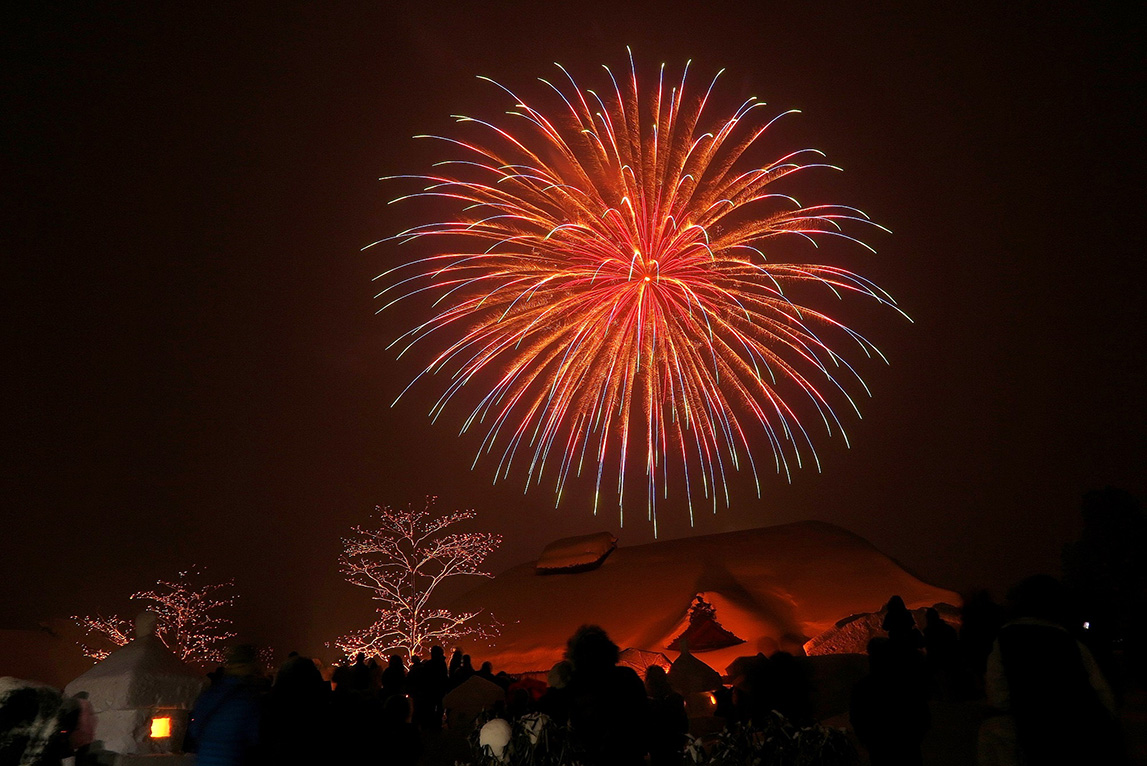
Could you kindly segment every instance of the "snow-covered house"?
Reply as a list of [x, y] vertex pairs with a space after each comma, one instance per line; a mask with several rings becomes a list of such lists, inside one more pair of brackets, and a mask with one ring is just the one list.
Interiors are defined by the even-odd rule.
[[[190, 710], [206, 683], [206, 678], [181, 662], [155, 634], [156, 618], [154, 614], [144, 613], [135, 619], [136, 638], [66, 685], [65, 693], [70, 696], [85, 691], [97, 718], [94, 748], [116, 754], [116, 762], [122, 764], [135, 760], [134, 756], [148, 756], [147, 763], [176, 763], [182, 760], [181, 749]], [[170, 756], [157, 761], [155, 756]]]
[[500, 635], [472, 653], [511, 673], [547, 670], [562, 657], [568, 637], [583, 623], [599, 624], [619, 646], [657, 653], [678, 651], [687, 642], [691, 654], [719, 672], [737, 657], [784, 650], [796, 654], [805, 654], [805, 644], [851, 615], [879, 611], [892, 595], [900, 595], [910, 609], [961, 602], [957, 593], [922, 582], [868, 542], [845, 529], [829, 524], [811, 521], [619, 548], [609, 533], [559, 540], [547, 546], [539, 560], [514, 567], [456, 599], [454, 609], [488, 612], [503, 625]]

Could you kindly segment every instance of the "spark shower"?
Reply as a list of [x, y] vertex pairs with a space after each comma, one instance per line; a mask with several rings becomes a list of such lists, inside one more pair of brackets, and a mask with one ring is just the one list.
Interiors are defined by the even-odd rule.
[[872, 343], [829, 313], [828, 305], [855, 293], [901, 312], [887, 293], [854, 271], [793, 258], [834, 241], [871, 250], [858, 236], [865, 227], [881, 228], [858, 209], [838, 204], [803, 205], [789, 192], [786, 178], [834, 169], [815, 148], [784, 152], [765, 146], [777, 121], [796, 111], [777, 113], [753, 97], [719, 116], [715, 104], [719, 73], [698, 89], [689, 80], [689, 63], [672, 79], [663, 66], [651, 83], [641, 84], [631, 55], [629, 71], [618, 76], [605, 66], [604, 90], [582, 89], [560, 64], [558, 79], [540, 81], [551, 108], [535, 107], [508, 88], [482, 77], [510, 109], [495, 120], [456, 115], [457, 136], [417, 136], [441, 143], [445, 155], [428, 173], [384, 178], [413, 187], [391, 202], [420, 202], [432, 219], [372, 244], [401, 243], [412, 257], [378, 276], [380, 312], [402, 303], [415, 319], [390, 346], [428, 361], [394, 403], [414, 387], [435, 389], [432, 419], [451, 409], [464, 432], [480, 432], [479, 460], [496, 461], [495, 480], [523, 473], [526, 486], [552, 484], [558, 501], [574, 477], [593, 479], [595, 513], [613, 490], [623, 524], [627, 494], [639, 493], [656, 534], [658, 502], [682, 491], [693, 521], [695, 501], [729, 505], [728, 471], [751, 472], [759, 496], [761, 462], [789, 478], [791, 468], [819, 464], [808, 422], [848, 440], [834, 406], [860, 413], [853, 396], [869, 390], [839, 348], [884, 359]]

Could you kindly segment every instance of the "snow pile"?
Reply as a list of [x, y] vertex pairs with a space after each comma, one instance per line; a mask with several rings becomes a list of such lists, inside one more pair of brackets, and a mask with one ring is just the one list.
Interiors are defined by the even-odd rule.
[[[882, 611], [852, 615], [839, 621], [826, 631], [810, 639], [805, 645], [805, 653], [811, 656], [830, 654], [853, 653], [865, 653], [868, 642], [871, 638], [888, 635], [881, 627], [886, 615], [886, 609]], [[960, 624], [959, 609], [949, 604], [940, 603], [935, 605], [943, 620], [958, 628]], [[926, 608], [922, 607], [911, 612], [917, 627], [922, 630], [926, 623]]]
[[[496, 669], [511, 672], [546, 670], [562, 657], [567, 639], [582, 623], [600, 624], [620, 647], [662, 652], [689, 628], [689, 609], [699, 594], [713, 609], [712, 620], [745, 643], [694, 654], [711, 667], [724, 668], [737, 656], [786, 651], [803, 654], [803, 645], [849, 615], [879, 611], [892, 595], [900, 595], [910, 609], [960, 601], [958, 594], [919, 581], [865, 540], [837, 526], [820, 522], [801, 523], [617, 548], [595, 568], [575, 574], [543, 575], [533, 561], [510, 569], [458, 599], [454, 608], [483, 610], [504, 625], [500, 636], [468, 650], [477, 659], [492, 661]], [[543, 557], [547, 567], [567, 558], [550, 557], [552, 545]], [[572, 548], [561, 541], [564, 554]]]
[[617, 539], [607, 531], [595, 534], [565, 538], [553, 542], [546, 546], [536, 564], [536, 570], [540, 573], [571, 573], [582, 572], [597, 568], [616, 547]]

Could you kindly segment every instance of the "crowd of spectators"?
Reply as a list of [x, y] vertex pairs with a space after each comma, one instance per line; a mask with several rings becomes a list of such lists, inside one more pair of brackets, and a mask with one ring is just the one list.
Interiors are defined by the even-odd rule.
[[[442, 646], [434, 646], [426, 657], [357, 657], [325, 672], [319, 662], [293, 653], [272, 676], [262, 672], [254, 647], [234, 646], [191, 711], [184, 748], [197, 753], [198, 766], [281, 766], [325, 764], [416, 766], [429, 742], [446, 726], [470, 730], [492, 717], [512, 721], [540, 713], [569, 732], [580, 761], [590, 766], [682, 766], [694, 712], [659, 664], [650, 665], [642, 675], [619, 662], [619, 648], [600, 627], [585, 624], [570, 637], [565, 656], [545, 677], [507, 675], [484, 661], [476, 671], [470, 656], [455, 648], [448, 660]], [[869, 673], [853, 686], [847, 717], [872, 766], [923, 764], [923, 742], [931, 724], [930, 699], [978, 700], [987, 714], [979, 732], [977, 761], [983, 766], [1008, 766], [1039, 763], [1125, 763], [1126, 755], [1117, 713], [1117, 695], [1102, 669], [1110, 659], [1088, 647], [1073, 617], [1063, 585], [1049, 576], [1026, 578], [1009, 593], [1009, 611], [982, 595], [966, 599], [958, 632], [935, 608], [924, 611], [922, 625], [898, 595], [891, 598], [882, 611], [881, 634], [867, 642]], [[703, 714], [747, 727], [777, 714], [799, 726], [816, 724], [816, 691], [810, 658], [778, 653], [739, 658], [709, 697], [713, 707]], [[91, 720], [82, 717], [83, 705], [37, 689], [0, 689], [0, 764], [55, 764], [80, 747], [77, 766], [83, 766], [83, 742], [91, 738]]]

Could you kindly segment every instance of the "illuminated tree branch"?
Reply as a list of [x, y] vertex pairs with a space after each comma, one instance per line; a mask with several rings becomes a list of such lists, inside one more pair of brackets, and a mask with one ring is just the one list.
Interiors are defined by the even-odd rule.
[[[133, 635], [133, 626], [131, 621], [115, 615], [106, 618], [98, 614], [94, 616], [72, 616], [72, 620], [85, 630], [85, 637], [90, 637], [93, 633], [105, 642], [109, 642], [115, 647], [123, 646], [129, 642]], [[85, 655], [97, 661], [102, 661], [110, 654], [111, 649], [98, 646], [93, 646], [81, 640], [78, 644]]]
[[[132, 600], [150, 602], [146, 609], [158, 615], [157, 635], [181, 660], [199, 665], [222, 662], [222, 644], [237, 634], [230, 630], [231, 620], [218, 615], [218, 609], [233, 605], [237, 597], [233, 592], [234, 580], [211, 584], [200, 584], [195, 581], [202, 577], [201, 571], [194, 567], [190, 570], [179, 572], [173, 581], [159, 580], [153, 590], [136, 592], [130, 596]], [[72, 620], [85, 630], [85, 636], [95, 635], [115, 647], [126, 645], [133, 636], [131, 621], [116, 615], [105, 617], [97, 616], [72, 616]], [[81, 641], [80, 646], [85, 655], [97, 660], [106, 658], [111, 649], [90, 646]]]

